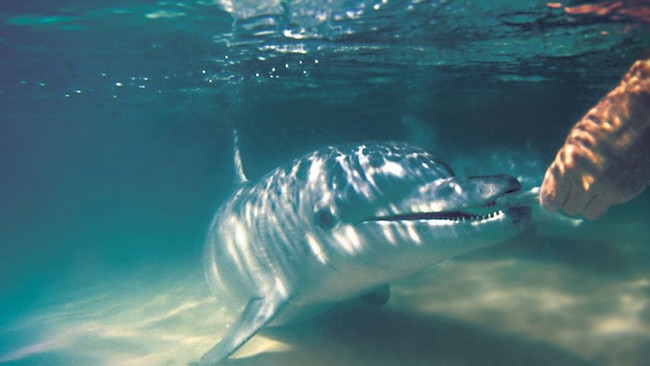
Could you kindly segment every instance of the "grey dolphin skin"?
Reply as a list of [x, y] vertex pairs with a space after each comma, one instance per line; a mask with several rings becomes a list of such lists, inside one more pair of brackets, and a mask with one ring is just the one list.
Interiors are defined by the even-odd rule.
[[[444, 163], [422, 149], [402, 143], [387, 142], [327, 147], [309, 154], [275, 170], [256, 182], [244, 182], [217, 212], [210, 226], [205, 246], [204, 261], [207, 280], [216, 297], [234, 309], [241, 309], [241, 314], [222, 339], [200, 359], [199, 365], [215, 365], [227, 358], [263, 327], [282, 323], [323, 311], [337, 302], [367, 294], [393, 280], [414, 274], [426, 267], [452, 257], [500, 242], [521, 232], [530, 221], [531, 208], [510, 203], [501, 207], [498, 202], [521, 189], [517, 179], [504, 175], [460, 178]], [[245, 181], [239, 164], [240, 180]]]

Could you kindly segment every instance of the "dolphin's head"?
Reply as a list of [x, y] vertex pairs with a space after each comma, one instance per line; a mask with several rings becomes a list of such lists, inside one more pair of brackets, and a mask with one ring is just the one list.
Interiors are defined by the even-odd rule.
[[359, 253], [366, 255], [381, 246], [418, 248], [417, 255], [424, 257], [431, 263], [502, 241], [520, 232], [530, 222], [530, 208], [525, 206], [517, 207], [499, 207], [497, 200], [522, 189], [519, 182], [510, 176], [502, 175], [460, 178], [444, 163], [422, 149], [401, 143], [376, 143], [323, 149], [307, 156], [294, 166], [295, 182], [304, 185], [298, 198], [302, 217], [310, 221], [312, 228], [306, 235], [311, 250], [324, 262], [329, 261], [327, 252], [336, 247], [337, 254], [354, 256]]

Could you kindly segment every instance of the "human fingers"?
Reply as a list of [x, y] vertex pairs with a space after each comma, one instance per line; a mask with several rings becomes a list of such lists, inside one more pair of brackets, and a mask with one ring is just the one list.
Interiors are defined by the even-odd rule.
[[573, 169], [567, 176], [567, 184], [570, 184], [571, 189], [565, 202], [561, 209], [568, 214], [573, 215], [581, 214], [584, 210], [591, 202], [595, 196], [595, 191], [591, 189], [594, 180], [591, 175], [584, 173], [580, 174], [579, 169]]
[[570, 184], [566, 184], [562, 179], [563, 173], [561, 169], [555, 161], [546, 171], [540, 190], [540, 201], [543, 207], [551, 211], [556, 211], [563, 206], [570, 192]]
[[601, 196], [596, 195], [584, 209], [583, 212], [583, 216], [588, 219], [593, 220], [603, 215], [609, 208], [612, 204], [611, 200]]

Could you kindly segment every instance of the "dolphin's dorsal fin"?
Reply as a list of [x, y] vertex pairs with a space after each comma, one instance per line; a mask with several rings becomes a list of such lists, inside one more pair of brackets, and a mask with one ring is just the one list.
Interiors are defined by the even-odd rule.
[[232, 135], [233, 141], [233, 152], [234, 166], [236, 178], [235, 177], [236, 182], [234, 182], [238, 185], [245, 184], [248, 180], [244, 172], [241, 157], [239, 146], [238, 137], [238, 133], [235, 128]]

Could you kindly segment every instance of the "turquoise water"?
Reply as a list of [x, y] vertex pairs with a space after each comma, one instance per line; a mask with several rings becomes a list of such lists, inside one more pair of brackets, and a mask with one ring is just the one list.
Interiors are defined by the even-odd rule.
[[[290, 159], [327, 144], [390, 139], [408, 141], [428, 148], [453, 166], [458, 175], [505, 173], [517, 175], [528, 188], [537, 185], [571, 125], [614, 85], [631, 64], [649, 49], [648, 26], [630, 17], [571, 16], [540, 1], [337, 1], [241, 2], [231, 6], [225, 1], [150, 2], [146, 1], [0, 1], [0, 363], [10, 365], [183, 365], [198, 358], [222, 336], [235, 315], [210, 296], [200, 263], [204, 235], [213, 213], [234, 186], [230, 130], [238, 128], [245, 170], [254, 179]], [[239, 365], [474, 365], [478, 364], [599, 365], [645, 365], [650, 358], [650, 197], [647, 192], [629, 204], [615, 208], [598, 221], [584, 222], [538, 211], [531, 229], [507, 243], [443, 263], [416, 277], [394, 284], [391, 302], [375, 313], [332, 314], [314, 325], [275, 330], [256, 337], [237, 354]]]

